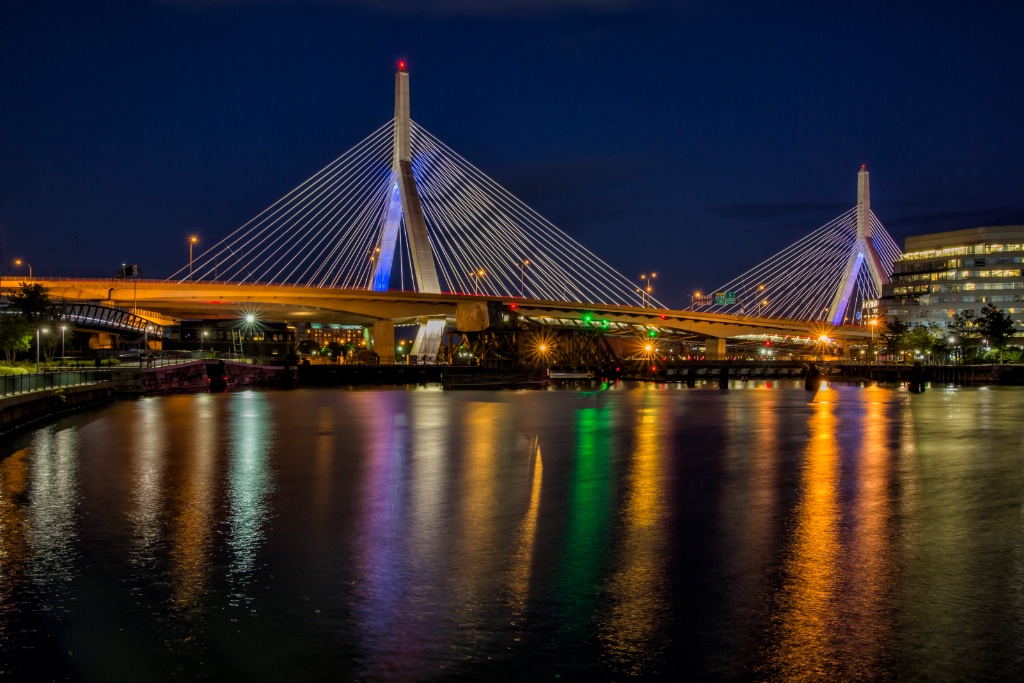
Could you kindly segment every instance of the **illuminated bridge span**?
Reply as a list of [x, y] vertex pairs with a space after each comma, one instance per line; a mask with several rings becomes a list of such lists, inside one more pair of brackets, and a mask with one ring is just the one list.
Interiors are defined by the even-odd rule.
[[411, 354], [431, 360], [446, 329], [490, 339], [495, 348], [558, 329], [566, 332], [566, 347], [588, 340], [600, 348], [604, 334], [701, 340], [710, 359], [726, 355], [726, 339], [807, 344], [826, 336], [842, 341], [867, 340], [871, 335], [864, 327], [842, 326], [887, 279], [899, 250], [870, 211], [866, 169], [861, 172], [857, 207], [721, 289], [740, 293], [736, 304], [682, 311], [666, 310], [628, 279], [515, 197], [409, 118], [409, 76], [401, 64], [396, 77], [395, 118], [234, 232], [203, 251], [166, 281], [43, 281], [58, 298], [138, 306], [174, 318], [239, 318], [253, 314], [271, 320], [357, 323], [373, 327], [373, 343], [383, 362], [394, 362], [394, 324], [419, 325]]

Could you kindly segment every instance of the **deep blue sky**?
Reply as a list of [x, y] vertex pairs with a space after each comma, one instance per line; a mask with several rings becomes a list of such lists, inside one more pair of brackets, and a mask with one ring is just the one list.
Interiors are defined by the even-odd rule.
[[[657, 297], [671, 305], [686, 306], [690, 291], [722, 283], [855, 204], [856, 170], [865, 162], [872, 173], [873, 209], [900, 244], [907, 234], [1002, 223], [1024, 223], [1024, 53], [1020, 42], [1024, 2], [688, 2], [684, 0], [212, 0], [65, 1], [4, 2], [0, 11], [0, 231], [4, 274], [16, 256], [30, 261], [39, 273], [73, 274], [77, 234], [82, 275], [111, 275], [123, 260], [140, 264], [146, 277], [164, 277], [187, 261], [186, 234], [196, 230], [208, 244], [240, 225], [391, 117], [395, 63], [400, 56], [410, 62], [413, 118], [629, 277], [658, 270]], [[429, 5], [411, 17], [398, 14], [407, 5]]]

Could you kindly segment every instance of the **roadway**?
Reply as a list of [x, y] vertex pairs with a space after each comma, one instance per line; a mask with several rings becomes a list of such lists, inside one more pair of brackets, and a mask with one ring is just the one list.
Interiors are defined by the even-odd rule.
[[[179, 319], [238, 319], [252, 313], [262, 319], [295, 322], [309, 321], [369, 325], [378, 320], [391, 320], [398, 324], [415, 323], [425, 316], [446, 316], [454, 318], [459, 305], [485, 301], [500, 301], [509, 306], [515, 304], [518, 314], [549, 324], [577, 324], [588, 317], [595, 321], [607, 321], [612, 327], [633, 326], [654, 327], [665, 333], [697, 338], [734, 338], [747, 336], [815, 340], [823, 334], [839, 342], [865, 342], [871, 339], [870, 329], [858, 326], [831, 327], [825, 323], [600, 304], [588, 304], [454, 293], [428, 294], [414, 292], [357, 290], [269, 284], [239, 284], [223, 282], [171, 282], [154, 280], [68, 279], [35, 278], [31, 281], [48, 288], [53, 299], [94, 301], [120, 307], [144, 309], [161, 315]], [[9, 287], [25, 278], [3, 278], [3, 286]]]

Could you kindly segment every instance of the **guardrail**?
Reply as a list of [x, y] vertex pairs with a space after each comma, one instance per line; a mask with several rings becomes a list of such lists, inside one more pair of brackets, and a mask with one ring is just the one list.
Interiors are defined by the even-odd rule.
[[90, 369], [67, 371], [35, 373], [16, 375], [0, 375], [0, 397], [6, 397], [38, 391], [91, 384], [101, 382], [110, 381], [112, 377], [111, 369]]

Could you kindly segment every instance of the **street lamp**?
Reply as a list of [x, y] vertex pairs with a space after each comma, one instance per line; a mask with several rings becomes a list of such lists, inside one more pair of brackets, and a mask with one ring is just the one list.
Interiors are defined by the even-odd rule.
[[193, 278], [193, 248], [196, 243], [198, 243], [199, 239], [196, 235], [191, 235], [188, 240], [189, 246], [189, 281], [191, 282]]
[[37, 328], [36, 333], [36, 374], [40, 373], [39, 372], [40, 358], [40, 333], [45, 334], [49, 333], [47, 328]]
[[17, 259], [14, 261], [14, 265], [19, 267], [23, 265], [27, 266], [29, 271], [29, 282], [33, 279], [32, 271], [32, 267], [30, 263], [25, 262], [21, 259]]
[[204, 346], [204, 341], [207, 336], [208, 336], [209, 332], [210, 331], [203, 329], [205, 330], [201, 330], [200, 339], [200, 350], [202, 353]]
[[486, 273], [483, 268], [479, 268], [473, 275], [475, 279], [474, 280], [474, 295], [477, 295], [479, 292], [479, 284], [480, 278], [484, 277]]
[[526, 267], [530, 265], [530, 259], [524, 259], [520, 261], [521, 277], [521, 281], [520, 294], [521, 298], [525, 297], [525, 271]]
[[[868, 321], [871, 331], [871, 343], [872, 349], [874, 352], [874, 347], [875, 331], [878, 324], [878, 319], [873, 318]], [[875, 352], [875, 359], [877, 362], [877, 352]]]
[[702, 295], [701, 291], [697, 291], [692, 295], [690, 295], [691, 301], [691, 305], [690, 310], [693, 311], [694, 307], [695, 300], [699, 300]]
[[656, 273], [652, 272], [649, 276], [643, 273], [639, 278], [646, 281], [645, 287], [645, 291], [647, 296], [647, 303], [645, 303], [645, 307], [649, 305], [650, 301], [650, 295], [653, 290], [651, 284], [651, 280], [656, 278]]
[[67, 325], [61, 325], [60, 327], [62, 334], [62, 365], [64, 364], [64, 360], [66, 356], [65, 351], [65, 334], [67, 329]]

